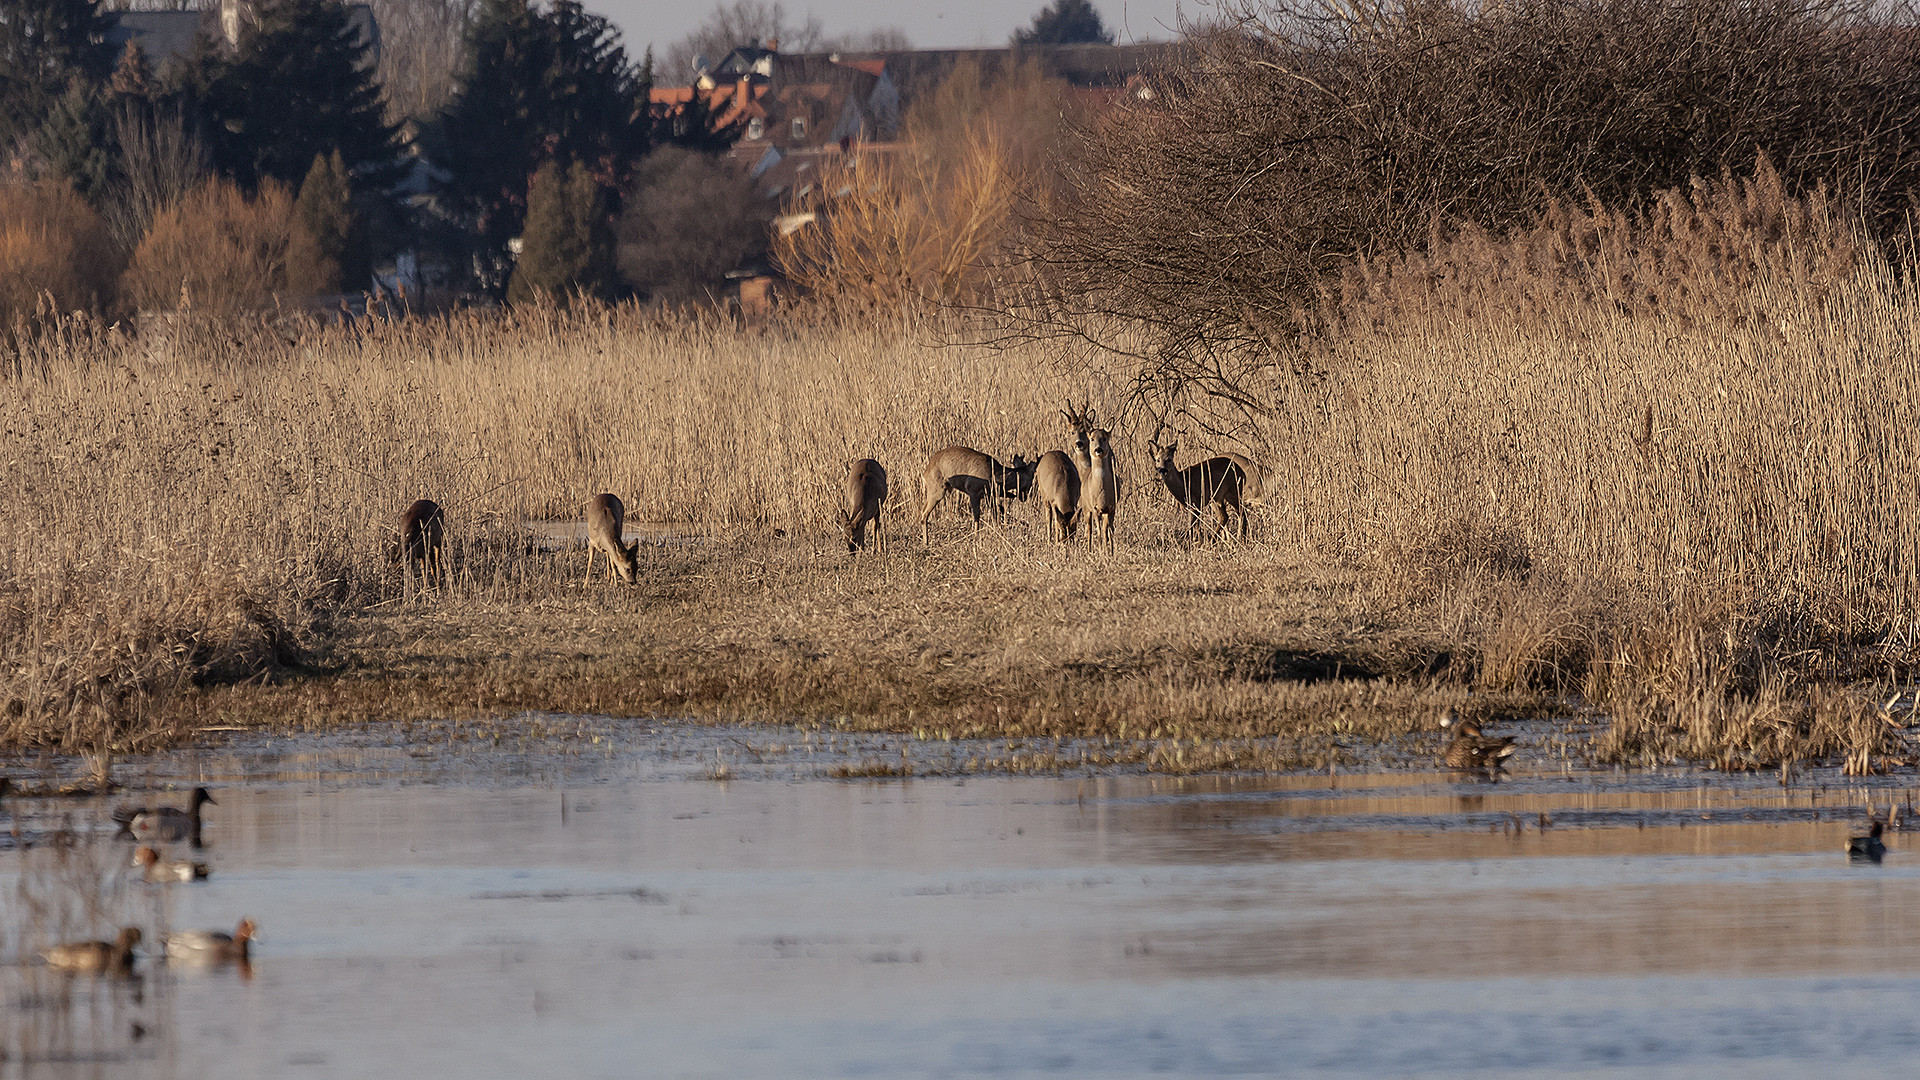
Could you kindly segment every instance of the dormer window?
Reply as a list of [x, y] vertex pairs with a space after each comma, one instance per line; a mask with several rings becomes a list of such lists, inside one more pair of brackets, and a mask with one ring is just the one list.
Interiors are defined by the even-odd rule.
[[791, 122], [791, 137], [796, 140], [800, 140], [805, 138], [807, 134], [807, 120], [804, 118], [794, 118]]
[[764, 122], [760, 117], [749, 118], [745, 137], [749, 140], [758, 140], [764, 137]]

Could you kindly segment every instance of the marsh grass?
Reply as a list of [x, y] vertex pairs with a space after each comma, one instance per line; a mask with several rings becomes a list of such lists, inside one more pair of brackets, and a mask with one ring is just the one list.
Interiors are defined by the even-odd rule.
[[[0, 689], [7, 742], [124, 751], [267, 715], [292, 726], [425, 716], [494, 717], [526, 709], [779, 720], [950, 737], [1053, 740], [1020, 760], [1072, 757], [1171, 770], [1336, 765], [1351, 745], [1406, 738], [1470, 690], [1504, 717], [1603, 708], [1616, 725], [1593, 749], [1609, 761], [1697, 760], [1746, 769], [1811, 758], [1880, 770], [1915, 757], [1871, 700], [1912, 667], [1919, 533], [1907, 493], [1920, 465], [1920, 376], [1911, 346], [1920, 297], [1895, 266], [1858, 247], [1830, 260], [1767, 247], [1839, 243], [1833, 221], [1758, 183], [1666, 201], [1657, 220], [1566, 214], [1543, 225], [1565, 241], [1461, 237], [1442, 288], [1431, 261], [1377, 268], [1334, 337], [1279, 347], [1269, 420], [1206, 449], [1266, 447], [1267, 497], [1249, 544], [1190, 544], [1145, 455], [1159, 417], [1124, 410], [1129, 374], [1037, 342], [999, 350], [952, 344], [951, 326], [928, 321], [742, 326], [627, 307], [534, 308], [338, 328], [182, 323], [164, 347], [80, 319], [22, 339], [0, 407], [6, 500], [0, 507]], [[918, 472], [932, 449], [961, 442], [1005, 458], [1066, 446], [1069, 397], [1113, 417], [1124, 487], [1116, 553], [1049, 547], [1031, 506], [977, 531], [940, 509], [930, 551], [918, 545]], [[616, 492], [648, 535], [639, 587], [581, 586], [578, 547], [552, 548], [529, 523], [574, 520], [596, 491]], [[869, 455], [890, 470], [889, 554], [850, 560], [832, 527], [845, 461]], [[451, 581], [423, 591], [390, 559], [396, 515], [420, 496], [447, 508]], [[1733, 251], [1753, 252], [1736, 273], [1679, 271]]]

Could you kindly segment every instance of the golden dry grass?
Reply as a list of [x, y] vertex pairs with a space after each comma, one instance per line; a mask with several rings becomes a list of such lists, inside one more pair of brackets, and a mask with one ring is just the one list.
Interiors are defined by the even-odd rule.
[[[1691, 759], [1754, 769], [1814, 756], [1872, 770], [1912, 757], [1903, 732], [1850, 686], [1905, 677], [1920, 542], [1907, 493], [1920, 462], [1920, 381], [1911, 347], [1920, 298], [1890, 267], [1863, 256], [1837, 281], [1761, 271], [1699, 299], [1621, 306], [1602, 293], [1480, 317], [1459, 294], [1352, 323], [1329, 345], [1291, 347], [1271, 422], [1207, 450], [1267, 447], [1267, 505], [1251, 545], [1189, 548], [1146, 459], [1152, 417], [1122, 411], [1127, 376], [1039, 343], [1002, 351], [953, 345], [935, 324], [746, 328], [625, 308], [530, 309], [285, 336], [225, 324], [185, 325], [165, 343], [74, 321], [24, 342], [0, 409], [4, 446], [0, 611], [5, 741], [105, 750], [152, 745], [210, 725], [493, 716], [537, 708], [827, 723], [946, 736], [1054, 740], [1022, 761], [1130, 763], [1165, 769], [1322, 766], [1361, 743], [1411, 734], [1470, 689], [1503, 715], [1604, 707], [1615, 725], [1593, 750], [1616, 761]], [[1058, 408], [1072, 397], [1113, 416], [1125, 490], [1116, 555], [1048, 549], [1034, 509], [976, 535], [944, 507], [931, 553], [917, 544], [918, 473], [930, 450], [953, 443], [1028, 457], [1069, 442]], [[677, 539], [649, 556], [639, 588], [579, 585], [580, 551], [546, 551], [526, 522], [569, 518], [603, 489]], [[833, 524], [845, 461], [868, 455], [890, 470], [895, 551], [851, 561]], [[387, 557], [395, 515], [423, 495], [448, 508], [453, 583], [429, 595], [410, 590]], [[1298, 655], [1367, 668], [1383, 682], [1304, 681]]]

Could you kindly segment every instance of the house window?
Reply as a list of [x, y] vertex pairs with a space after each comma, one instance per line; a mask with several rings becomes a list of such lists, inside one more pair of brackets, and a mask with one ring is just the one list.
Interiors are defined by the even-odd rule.
[[806, 138], [807, 133], [807, 120], [804, 118], [794, 118], [791, 122], [791, 137], [797, 140]]
[[764, 121], [760, 118], [756, 117], [749, 120], [746, 131], [746, 138], [750, 140], [758, 140], [764, 137]]

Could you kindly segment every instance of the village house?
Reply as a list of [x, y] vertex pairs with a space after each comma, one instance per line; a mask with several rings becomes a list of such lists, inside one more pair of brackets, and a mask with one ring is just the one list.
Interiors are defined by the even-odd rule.
[[[701, 68], [692, 86], [652, 89], [651, 104], [657, 116], [673, 117], [697, 98], [704, 104], [715, 129], [737, 128], [740, 134], [729, 156], [754, 183], [772, 227], [785, 232], [814, 226], [817, 215], [810, 211], [775, 217], [789, 197], [805, 197], [827, 157], [892, 153], [900, 133], [903, 97], [930, 90], [962, 64], [973, 64], [989, 74], [1031, 60], [1068, 84], [1074, 97], [1097, 108], [1136, 90], [1143, 69], [1171, 58], [1170, 45], [1093, 45], [1008, 49], [969, 49], [785, 55], [774, 41], [735, 48], [718, 62]], [[738, 285], [741, 308], [752, 315], [770, 308], [779, 294], [778, 276], [762, 262], [728, 275]]]

